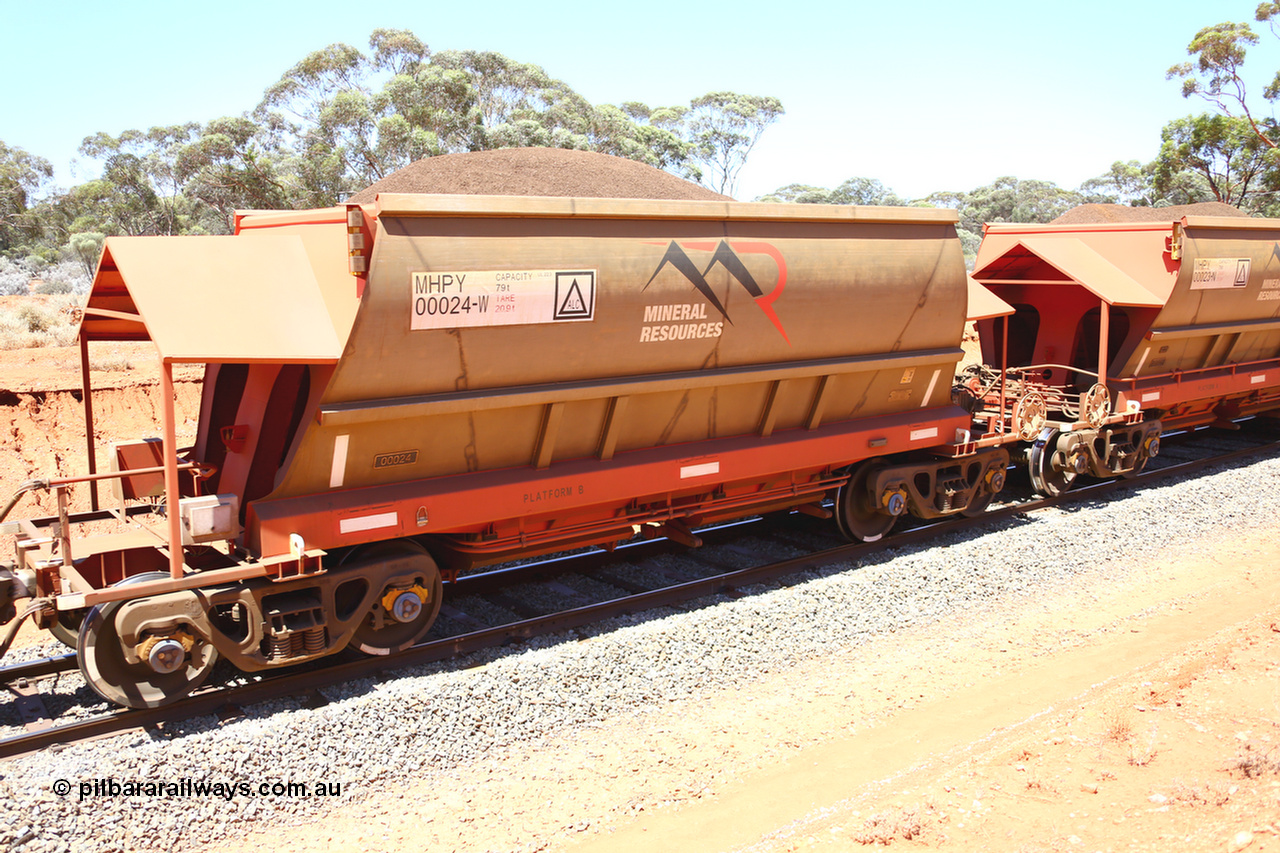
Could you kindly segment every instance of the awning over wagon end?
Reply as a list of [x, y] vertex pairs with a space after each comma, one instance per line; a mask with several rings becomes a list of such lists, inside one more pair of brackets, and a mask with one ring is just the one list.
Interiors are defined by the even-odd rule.
[[974, 321], [1015, 314], [1015, 308], [990, 291], [971, 276], [967, 276], [968, 299], [967, 316], [968, 321]]
[[974, 271], [973, 277], [983, 284], [1018, 283], [1024, 282], [1078, 284], [1113, 306], [1162, 307], [1165, 301], [1079, 238], [1054, 236], [1023, 236], [998, 256]]
[[343, 351], [300, 236], [259, 235], [250, 240], [232, 236], [112, 237], [107, 240], [78, 332], [87, 340], [152, 340], [163, 360], [171, 362], [304, 363], [336, 362]]

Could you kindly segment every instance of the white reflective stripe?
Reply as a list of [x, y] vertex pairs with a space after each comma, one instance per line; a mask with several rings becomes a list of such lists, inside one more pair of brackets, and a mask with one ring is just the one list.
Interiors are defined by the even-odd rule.
[[683, 479], [718, 474], [720, 471], [720, 462], [713, 462], [687, 466], [682, 466], [680, 470], [680, 477]]
[[1139, 362], [1134, 372], [1134, 376], [1140, 374], [1142, 368], [1145, 363], [1146, 359], [1150, 352], [1150, 347], [1145, 347]]
[[940, 374], [940, 369], [936, 369], [933, 374], [931, 380], [925, 393], [920, 407], [923, 408], [928, 404]]
[[398, 526], [398, 512], [388, 512], [365, 516], [341, 519], [339, 523], [340, 533], [344, 534], [394, 526]]
[[330, 482], [330, 488], [340, 488], [344, 482], [349, 439], [349, 434], [335, 436]]
[[1155, 391], [1153, 392], [1149, 392], [1142, 394], [1141, 400], [1143, 403], [1159, 400], [1161, 396], [1161, 391]]
[[1260, 384], [1266, 382], [1266, 374], [1259, 374], [1251, 377], [1251, 384]]
[[930, 427], [932, 428], [915, 429], [910, 432], [910, 441], [916, 441], [931, 438], [936, 438], [938, 435], [938, 427]]

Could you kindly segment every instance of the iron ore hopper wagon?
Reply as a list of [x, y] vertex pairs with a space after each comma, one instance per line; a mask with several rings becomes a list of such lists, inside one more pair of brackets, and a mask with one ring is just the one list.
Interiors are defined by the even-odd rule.
[[[831, 496], [840, 527], [854, 538], [877, 539], [906, 511], [929, 517], [980, 509], [1002, 483], [1009, 456], [1000, 443], [971, 441], [971, 415], [950, 400], [969, 289], [952, 211], [590, 199], [383, 195], [375, 203], [304, 212], [243, 214], [234, 236], [109, 238], [78, 330], [83, 354], [91, 341], [150, 340], [162, 364], [163, 437], [114, 445], [98, 472], [87, 368], [85, 399], [91, 470], [87, 476], [25, 484], [58, 491], [61, 518], [5, 522], [17, 540], [17, 559], [0, 577], [10, 615], [23, 599], [36, 620], [75, 645], [86, 680], [104, 698], [128, 706], [160, 706], [193, 690], [221, 656], [247, 672], [294, 664], [354, 646], [373, 655], [401, 650], [423, 637], [440, 608], [442, 585], [464, 570], [522, 556], [650, 535], [695, 545], [698, 524], [792, 507], [825, 517]], [[73, 482], [110, 485], [101, 502], [123, 521], [139, 501], [163, 508], [162, 524], [82, 537], [65, 498]], [[177, 447], [171, 371], [179, 363], [206, 364], [198, 429], [192, 448]]]
[[[1278, 406], [1280, 322], [1264, 318], [1272, 289], [1261, 277], [1278, 232], [1272, 226], [1174, 226], [1172, 249], [1153, 237], [1111, 264], [1064, 265], [1056, 233], [989, 229], [975, 276], [1010, 305], [967, 276], [951, 210], [624, 200], [381, 194], [374, 203], [310, 211], [241, 214], [234, 236], [109, 238], [79, 328], [90, 470], [85, 476], [28, 482], [0, 513], [0, 532], [15, 535], [16, 560], [0, 567], [0, 616], [16, 626], [27, 615], [76, 648], [82, 673], [96, 692], [122, 706], [159, 707], [192, 691], [222, 656], [245, 672], [291, 665], [351, 648], [387, 655], [419, 641], [438, 614], [444, 585], [464, 571], [525, 556], [654, 536], [696, 546], [698, 525], [768, 511], [797, 510], [833, 520], [850, 539], [877, 540], [905, 513], [925, 518], [980, 513], [1003, 486], [1012, 448], [1045, 492], [1068, 487], [1076, 472], [1131, 473], [1157, 451], [1162, 417], [1201, 423]], [[89, 342], [151, 340], [160, 356], [163, 437], [113, 444], [100, 472], [94, 442]], [[194, 445], [179, 449], [174, 420], [173, 365], [206, 366]], [[1250, 258], [1249, 299], [1207, 307], [1228, 289], [1212, 286], [1226, 257]], [[61, 510], [56, 518], [5, 521], [25, 489], [54, 489]], [[986, 361], [953, 384], [966, 318], [980, 321]], [[95, 512], [70, 514], [66, 490], [87, 483]], [[82, 521], [113, 515], [124, 531], [84, 536]]]

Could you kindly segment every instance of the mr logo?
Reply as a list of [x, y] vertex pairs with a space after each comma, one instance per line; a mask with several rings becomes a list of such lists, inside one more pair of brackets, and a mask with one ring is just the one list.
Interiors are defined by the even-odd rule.
[[[718, 264], [751, 295], [760, 309], [789, 344], [789, 339], [773, 307], [786, 285], [787, 271], [785, 262], [780, 252], [771, 244], [759, 242], [730, 242], [723, 240], [717, 242], [688, 241], [679, 243], [673, 240], [668, 245], [664, 255], [644, 289], [648, 288], [668, 264], [680, 272], [720, 313], [729, 324], [733, 323], [725, 307], [712, 288], [706, 277]], [[765, 254], [774, 261], [778, 270], [777, 283], [770, 293], [765, 294], [738, 254]], [[713, 252], [709, 262], [701, 271], [686, 251]]]

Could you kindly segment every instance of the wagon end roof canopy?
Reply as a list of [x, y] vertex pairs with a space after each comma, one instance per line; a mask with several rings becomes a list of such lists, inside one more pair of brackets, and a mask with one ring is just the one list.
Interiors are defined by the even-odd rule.
[[226, 362], [319, 363], [337, 362], [343, 350], [303, 243], [297, 235], [262, 235], [249, 240], [231, 236], [113, 237], [107, 239], [78, 332], [87, 340], [106, 341], [152, 340], [164, 361], [213, 363]]
[[1060, 236], [1022, 236], [1017, 242], [973, 273], [973, 277], [985, 285], [1024, 282], [1078, 284], [1112, 306], [1163, 307], [1164, 300], [1080, 239]]
[[968, 302], [967, 319], [971, 321], [987, 319], [1014, 314], [1015, 308], [993, 293], [971, 276], [967, 276]]

